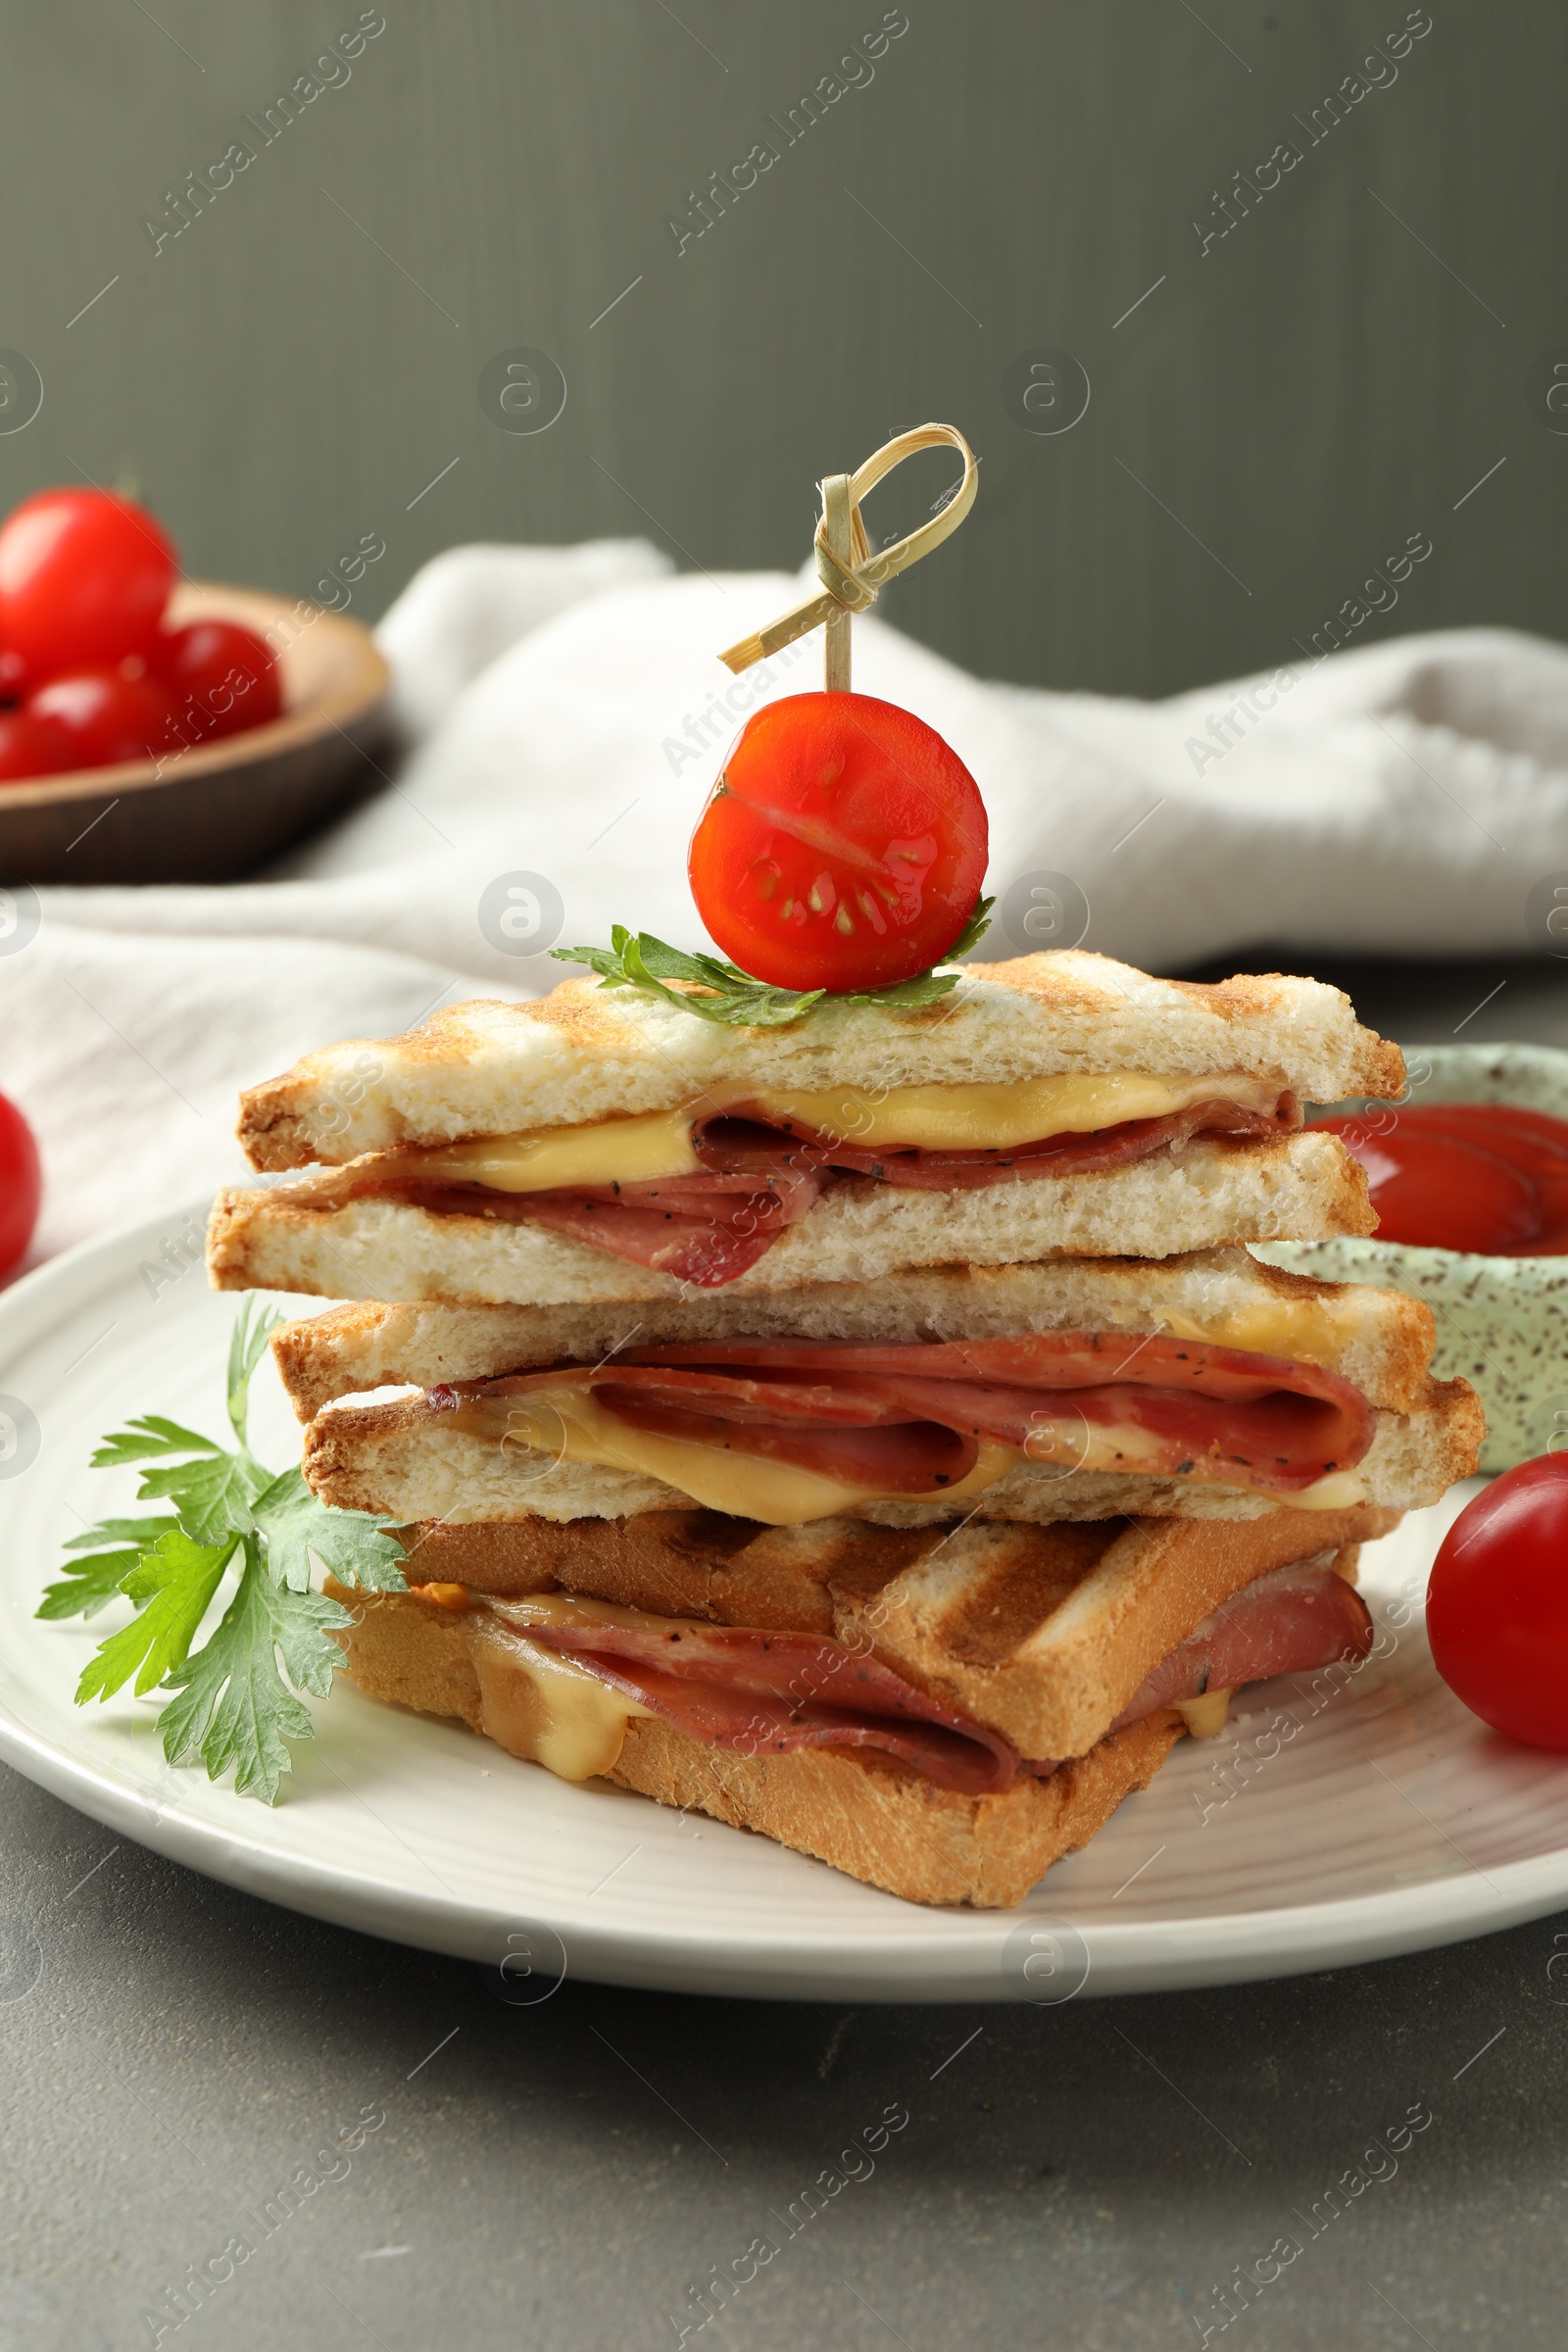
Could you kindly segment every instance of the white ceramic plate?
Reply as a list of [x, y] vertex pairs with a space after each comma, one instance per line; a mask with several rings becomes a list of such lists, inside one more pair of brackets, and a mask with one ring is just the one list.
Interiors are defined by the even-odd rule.
[[[115, 1618], [52, 1626], [31, 1615], [67, 1538], [96, 1516], [130, 1504], [133, 1474], [88, 1470], [91, 1446], [128, 1415], [158, 1410], [221, 1436], [224, 1354], [238, 1300], [211, 1294], [190, 1248], [200, 1208], [124, 1230], [57, 1259], [0, 1297], [0, 1756], [108, 1828], [215, 1877], [316, 1917], [500, 1966], [517, 2001], [546, 1997], [564, 1974], [688, 1991], [810, 1998], [1033, 2001], [1285, 1975], [1424, 1947], [1544, 1915], [1568, 1901], [1568, 1763], [1494, 1739], [1439, 1683], [1422, 1637], [1418, 1603], [1435, 1546], [1462, 1494], [1367, 1551], [1363, 1583], [1384, 1630], [1377, 1655], [1333, 1695], [1298, 1676], [1253, 1690], [1222, 1740], [1182, 1743], [1150, 1790], [1129, 1800], [1088, 1850], [1057, 1867], [1018, 1913], [935, 1912], [903, 1903], [769, 1842], [602, 1786], [568, 1787], [466, 1733], [374, 1704], [341, 1682], [271, 1810], [163, 1762], [154, 1705], [125, 1698], [78, 1711], [71, 1696], [83, 1658]], [[254, 1437], [261, 1457], [282, 1467], [299, 1445], [296, 1427], [269, 1366], [258, 1377]]]

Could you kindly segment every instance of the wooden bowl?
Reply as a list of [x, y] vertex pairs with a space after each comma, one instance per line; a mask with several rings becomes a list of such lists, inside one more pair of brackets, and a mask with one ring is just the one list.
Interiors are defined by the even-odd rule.
[[318, 605], [222, 585], [191, 582], [175, 591], [168, 617], [176, 627], [206, 616], [233, 619], [277, 649], [285, 710], [279, 719], [159, 761], [144, 760], [0, 784], [0, 880], [75, 884], [226, 880], [248, 872], [383, 780], [371, 760], [388, 746], [388, 668], [364, 625]]

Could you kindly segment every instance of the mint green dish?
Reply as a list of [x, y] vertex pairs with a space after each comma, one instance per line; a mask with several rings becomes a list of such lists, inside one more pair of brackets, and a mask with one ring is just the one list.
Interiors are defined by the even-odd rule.
[[[1464, 1376], [1478, 1390], [1485, 1406], [1489, 1430], [1480, 1467], [1496, 1472], [1545, 1452], [1568, 1450], [1568, 1256], [1493, 1256], [1348, 1237], [1321, 1242], [1255, 1245], [1253, 1254], [1277, 1266], [1331, 1281], [1360, 1282], [1397, 1289], [1428, 1301], [1438, 1319], [1434, 1371], [1441, 1377]], [[1504, 1102], [1568, 1119], [1568, 1052], [1528, 1044], [1405, 1047], [1409, 1102]], [[1340, 1114], [1379, 1107], [1353, 1101], [1333, 1106]]]

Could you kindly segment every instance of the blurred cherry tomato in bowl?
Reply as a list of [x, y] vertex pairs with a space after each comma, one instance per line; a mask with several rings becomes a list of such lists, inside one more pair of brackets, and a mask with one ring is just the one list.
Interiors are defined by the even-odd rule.
[[0, 528], [0, 642], [41, 680], [61, 671], [116, 662], [127, 654], [145, 653], [156, 638], [177, 568], [172, 545], [153, 515], [129, 501], [97, 489], [57, 488], [39, 492], [17, 507]]
[[27, 1121], [10, 1099], [0, 1094], [0, 1277], [11, 1272], [24, 1254], [36, 1223], [41, 1194], [41, 1172], [36, 1144]]
[[216, 739], [275, 720], [282, 712], [282, 696], [276, 657], [261, 637], [234, 622], [207, 618], [161, 634], [151, 656], [153, 669], [168, 685], [182, 722], [203, 739]]
[[24, 710], [0, 710], [0, 785], [71, 770], [77, 763], [64, 731], [52, 721], [41, 719]]
[[1463, 1703], [1496, 1731], [1534, 1746], [1568, 1752], [1568, 1453], [1552, 1453], [1512, 1467], [1473, 1499], [1450, 1528], [1434, 1562], [1428, 1592], [1427, 1625], [1434, 1660], [1442, 1677]]
[[82, 668], [55, 677], [37, 690], [23, 707], [23, 715], [57, 731], [68, 749], [67, 767], [79, 768], [144, 760], [157, 751], [176, 745], [172, 729], [173, 706], [167, 686], [149, 675], [126, 675], [123, 665], [111, 667]]

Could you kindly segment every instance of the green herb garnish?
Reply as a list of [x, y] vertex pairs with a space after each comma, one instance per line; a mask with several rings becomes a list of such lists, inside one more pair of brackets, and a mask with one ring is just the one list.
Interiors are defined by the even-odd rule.
[[[137, 1611], [131, 1622], [102, 1642], [79, 1678], [76, 1702], [107, 1698], [130, 1681], [137, 1696], [158, 1688], [172, 1694], [160, 1719], [165, 1754], [172, 1765], [202, 1760], [213, 1780], [232, 1768], [237, 1791], [272, 1800], [290, 1760], [287, 1741], [312, 1737], [312, 1721], [297, 1692], [325, 1695], [344, 1657], [329, 1632], [351, 1622], [341, 1605], [311, 1589], [313, 1559], [346, 1583], [370, 1591], [404, 1591], [403, 1550], [387, 1519], [323, 1505], [312, 1495], [297, 1467], [276, 1476], [254, 1457], [248, 1443], [249, 1388], [266, 1343], [281, 1317], [247, 1300], [232, 1335], [227, 1375], [227, 1409], [236, 1450], [160, 1416], [146, 1415], [107, 1438], [91, 1458], [94, 1468], [144, 1463], [138, 1498], [172, 1505], [172, 1516], [104, 1520], [67, 1544], [66, 1578], [48, 1588], [38, 1617], [90, 1617], [121, 1594]], [[192, 1644], [229, 1569], [238, 1582], [219, 1625], [194, 1654]]]
[[[916, 1008], [940, 1001], [957, 985], [958, 971], [934, 969], [888, 989], [851, 992], [790, 991], [760, 981], [725, 959], [678, 951], [651, 934], [634, 934], [619, 924], [612, 926], [611, 950], [582, 947], [550, 951], [555, 959], [589, 965], [607, 988], [629, 988], [663, 999], [680, 1009], [708, 1020], [732, 1025], [773, 1027], [794, 1024], [820, 1004], [873, 1005], [895, 1009]], [[955, 959], [968, 953], [986, 931], [994, 899], [982, 899], [949, 954]], [[702, 994], [679, 993], [663, 984], [672, 979], [698, 984]]]

